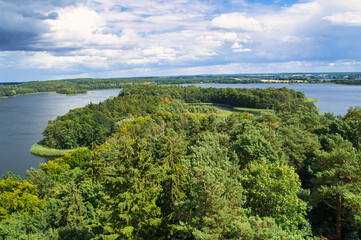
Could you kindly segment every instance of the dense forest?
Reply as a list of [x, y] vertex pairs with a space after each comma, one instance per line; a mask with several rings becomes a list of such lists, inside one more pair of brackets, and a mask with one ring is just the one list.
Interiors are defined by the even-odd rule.
[[[54, 147], [87, 147], [42, 164], [38, 170], [32, 169], [27, 172], [27, 179], [8, 173], [2, 176], [0, 182], [0, 239], [213, 239], [359, 239], [361, 235], [361, 157], [361, 107], [350, 108], [346, 115], [336, 117], [331, 114], [319, 114], [313, 104], [307, 101], [304, 94], [287, 88], [275, 89], [205, 89], [194, 87], [138, 86], [124, 89], [119, 96], [99, 104], [90, 104], [51, 121], [44, 131], [44, 143]], [[187, 104], [199, 102], [221, 103], [236, 106], [273, 109], [257, 117], [247, 113], [225, 111], [212, 107]]]
[[52, 92], [63, 94], [80, 94], [87, 93], [87, 90], [112, 89], [117, 89], [136, 85], [163, 84], [172, 84], [205, 83], [262, 83], [259, 79], [248, 80], [246, 79], [236, 79], [229, 77], [199, 77], [193, 76], [191, 77], [160, 77], [138, 78], [123, 78], [101, 79], [84, 78], [76, 79], [41, 81], [35, 81], [16, 84], [0, 84], [0, 97], [14, 96], [16, 95], [37, 93]]
[[222, 75], [201, 75], [187, 76], [165, 77], [153, 77], [123, 78], [95, 79], [89, 78], [69, 79], [45, 81], [35, 81], [20, 83], [0, 83], [0, 97], [6, 97], [19, 95], [36, 93], [53, 92], [61, 94], [83, 94], [90, 90], [122, 88], [137, 85], [145, 85], [152, 84], [156, 85], [171, 84], [190, 84], [213, 83], [234, 84], [261, 83], [265, 80], [273, 80], [286, 81], [290, 83], [297, 83], [300, 81], [307, 83], [325, 83], [357, 85], [361, 84], [361, 73], [286, 73], [284, 74], [244, 74]]
[[189, 103], [197, 103], [204, 102], [209, 103], [224, 104], [235, 107], [270, 109], [277, 111], [315, 111], [313, 104], [306, 102], [306, 98], [303, 93], [292, 90], [285, 87], [280, 89], [270, 88], [265, 90], [257, 89], [230, 89], [204, 88], [191, 86], [187, 87], [173, 86], [150, 86], [142, 87], [138, 87], [124, 88], [121, 92], [119, 98], [112, 99], [99, 104], [91, 104], [83, 108], [71, 110], [68, 114], [61, 116], [50, 122], [43, 132], [44, 138], [43, 144], [49, 147], [61, 149], [70, 149], [82, 146], [89, 146], [93, 143], [100, 144], [104, 142], [106, 138], [118, 131], [118, 123], [123, 120], [126, 115], [129, 118], [148, 115], [153, 112], [157, 107], [161, 98], [179, 99]]

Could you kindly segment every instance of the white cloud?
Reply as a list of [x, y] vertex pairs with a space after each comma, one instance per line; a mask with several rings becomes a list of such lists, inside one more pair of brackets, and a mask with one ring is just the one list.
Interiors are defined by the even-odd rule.
[[280, 38], [283, 42], [302, 42], [302, 39], [300, 37], [296, 36], [290, 36], [286, 35], [288, 36], [284, 36]]
[[82, 55], [84, 56], [55, 56], [46, 52], [32, 52], [34, 53], [29, 53], [24, 56], [21, 61], [22, 67], [25, 68], [51, 69], [69, 69], [74, 68], [80, 65], [87, 67], [94, 68], [103, 68], [107, 67], [106, 61], [106, 57]]
[[[124, 73], [166, 75], [174, 72], [195, 74], [208, 73], [210, 68], [216, 73], [256, 72], [269, 71], [293, 71], [312, 70], [312, 66], [320, 70], [331, 69], [356, 69], [361, 58], [354, 49], [361, 49], [361, 44], [358, 40], [361, 36], [361, 32], [346, 26], [361, 26], [361, 0], [308, 0], [284, 7], [267, 7], [242, 0], [219, 1], [187, 0], [166, 1], [162, 0], [113, 0], [89, 1], [71, 7], [66, 6], [50, 10], [57, 12], [59, 18], [42, 21], [48, 26], [39, 41], [29, 41], [38, 52], [7, 52], [5, 56], [0, 54], [0, 68], [9, 68], [14, 67], [63, 70], [85, 71], [99, 71], [105, 73]], [[223, 6], [226, 2], [235, 4]], [[237, 10], [240, 12], [228, 12]]]
[[328, 16], [323, 17], [323, 19], [330, 21], [333, 24], [337, 25], [354, 26], [361, 26], [361, 12], [345, 12], [343, 13], [338, 13]]
[[94, 44], [100, 45], [113, 44], [118, 41], [117, 36], [110, 34], [105, 34], [101, 33], [106, 29], [106, 23], [102, 17], [98, 13], [83, 6], [60, 9], [58, 13], [60, 18], [53, 20], [47, 20], [51, 27], [51, 32], [45, 35], [45, 38], [60, 47], [69, 47], [76, 48], [85, 47]]
[[233, 44], [232, 47], [231, 47], [234, 52], [249, 52], [253, 51], [249, 48], [244, 48], [242, 44], [236, 42], [236, 43]]
[[100, 28], [107, 23], [93, 10], [91, 10], [84, 6], [81, 6], [76, 8], [72, 7], [63, 9], [58, 12], [60, 18], [49, 21], [54, 29], [54, 30], [61, 31], [69, 31], [83, 33], [87, 33], [91, 32], [96, 28]]
[[211, 23], [211, 26], [216, 29], [221, 29], [237, 31], [250, 32], [256, 31], [254, 32], [262, 31], [262, 28], [260, 23], [254, 18], [245, 16], [245, 13], [233, 12], [235, 13], [231, 13], [223, 14], [219, 16], [214, 18]]
[[107, 11], [103, 13], [102, 14], [106, 20], [110, 23], [115, 22], [113, 23], [124, 22], [129, 22], [141, 20], [141, 17], [131, 12], [123, 12], [111, 11]]
[[[232, 32], [212, 31], [214, 32], [205, 32], [201, 33], [196, 39], [197, 41], [197, 46], [201, 47], [201, 46], [210, 48], [215, 49], [221, 47], [224, 43], [225, 42], [233, 42], [238, 40], [238, 37], [236, 33]], [[196, 31], [195, 34], [197, 34]]]
[[265, 32], [274, 32], [278, 34], [286, 34], [290, 35], [290, 33], [301, 31], [306, 28], [312, 28], [319, 23], [318, 19], [323, 10], [323, 6], [316, 1], [312, 2], [295, 4], [290, 7], [284, 8], [283, 7], [282, 11], [278, 11], [258, 16], [257, 20], [258, 19], [264, 27]]
[[158, 60], [172, 60], [176, 58], [177, 54], [177, 53], [173, 48], [155, 47], [149, 47], [151, 48], [144, 49], [143, 52], [143, 56], [148, 57], [154, 57]]

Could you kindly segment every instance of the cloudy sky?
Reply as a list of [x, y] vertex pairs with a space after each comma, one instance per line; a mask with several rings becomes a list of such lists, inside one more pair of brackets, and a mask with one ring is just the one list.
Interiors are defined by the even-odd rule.
[[56, 79], [80, 77], [96, 77], [94, 78], [176, 75], [287, 72], [316, 72], [361, 71], [361, 0], [98, 0], [0, 0], [0, 82]]

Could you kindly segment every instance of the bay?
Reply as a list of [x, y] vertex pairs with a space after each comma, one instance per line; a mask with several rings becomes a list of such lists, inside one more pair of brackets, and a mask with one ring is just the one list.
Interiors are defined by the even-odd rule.
[[105, 100], [111, 96], [115, 96], [119, 94], [120, 89], [114, 89], [110, 90], [103, 90], [91, 91], [87, 94], [77, 95], [64, 95], [48, 93], [40, 94], [23, 95], [7, 98], [0, 98], [0, 175], [10, 171], [25, 177], [26, 171], [32, 167], [39, 168], [40, 163], [46, 162], [47, 158], [36, 156], [30, 153], [31, 146], [36, 142], [42, 139], [42, 132], [46, 126], [49, 120], [52, 120], [61, 115], [67, 113], [70, 109], [82, 107], [90, 103], [98, 103]]
[[[42, 139], [42, 132], [46, 126], [49, 120], [53, 120], [58, 116], [66, 113], [71, 109], [84, 106], [90, 102], [97, 103], [118, 94], [119, 90], [102, 90], [92, 91], [88, 94], [71, 96], [47, 93], [41, 94], [25, 95], [0, 99], [0, 175], [4, 174], [7, 170], [25, 177], [26, 170], [32, 167], [38, 168], [40, 163], [47, 162], [46, 158], [35, 156], [30, 153], [30, 147], [36, 142]], [[294, 90], [304, 92], [306, 97], [319, 99], [315, 106], [321, 109], [320, 113], [330, 112], [336, 115], [345, 115], [350, 106], [361, 106], [361, 86], [325, 84], [271, 84], [196, 84], [194, 85], [204, 87], [225, 88], [229, 87], [236, 88], [265, 88], [272, 87], [276, 88], [287, 87]]]
[[[332, 113], [337, 116], [338, 115], [345, 115], [350, 107], [361, 106], [361, 86], [349, 85], [323, 84], [289, 84], [273, 83], [265, 84], [267, 83], [261, 84], [193, 84], [196, 86], [202, 87], [225, 88], [258, 88], [262, 89], [270, 87], [279, 88], [284, 87], [288, 87], [289, 89], [293, 89], [297, 91], [301, 91], [305, 93], [306, 97], [311, 98], [315, 98], [319, 100], [314, 104], [321, 109], [319, 113], [325, 113], [327, 112]], [[191, 85], [189, 84], [185, 84], [181, 86]]]

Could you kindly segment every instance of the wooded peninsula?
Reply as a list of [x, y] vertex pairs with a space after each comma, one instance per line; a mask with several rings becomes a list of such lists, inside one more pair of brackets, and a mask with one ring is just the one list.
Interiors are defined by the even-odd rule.
[[[40, 165], [40, 169], [28, 169], [26, 180], [9, 172], [0, 178], [0, 239], [191, 239], [359, 239], [361, 235], [361, 108], [352, 106], [344, 117], [318, 113], [317, 108], [304, 94], [285, 87], [261, 89], [226, 88], [225, 89], [155, 85], [167, 83], [167, 78], [159, 80], [144, 78], [132, 82], [122, 79], [120, 95], [97, 104], [89, 104], [83, 108], [74, 109], [50, 122], [44, 130], [42, 143], [45, 147], [60, 149], [78, 149]], [[52, 90], [77, 88], [81, 90], [98, 89], [112, 84], [119, 89], [119, 80], [84, 80], [84, 86], [91, 82], [88, 87], [80, 87], [83, 80], [77, 79], [59, 85], [54, 81]], [[265, 109], [260, 116], [255, 117], [252, 113], [222, 110], [203, 103], [224, 104], [232, 107]], [[23, 84], [9, 86], [21, 89]], [[39, 86], [38, 91], [49, 91]]]
[[0, 97], [6, 97], [27, 94], [53, 92], [61, 94], [85, 94], [88, 90], [111, 89], [115, 89], [138, 85], [146, 85], [183, 84], [218, 83], [228, 84], [267, 83], [311, 83], [361, 85], [361, 73], [293, 73], [286, 73], [284, 74], [248, 74], [226, 75], [201, 75], [187, 76], [165, 77], [149, 77], [127, 78], [117, 78], [101, 79], [85, 78], [58, 80], [40, 81], [35, 81], [20, 83], [13, 82], [11, 83], [0, 83]]

